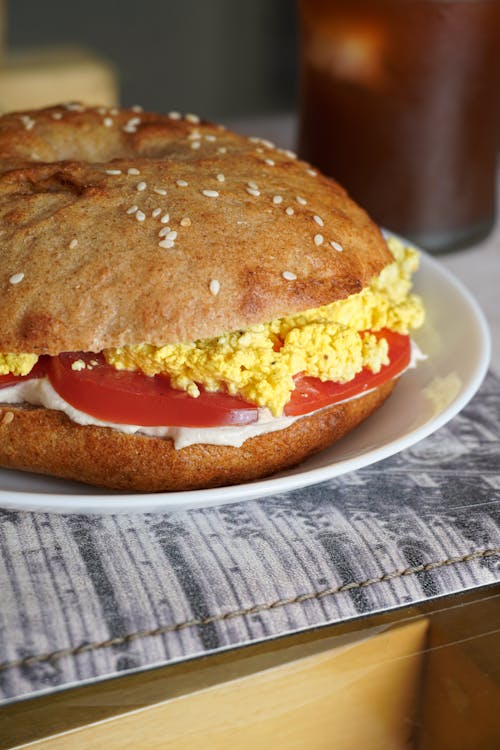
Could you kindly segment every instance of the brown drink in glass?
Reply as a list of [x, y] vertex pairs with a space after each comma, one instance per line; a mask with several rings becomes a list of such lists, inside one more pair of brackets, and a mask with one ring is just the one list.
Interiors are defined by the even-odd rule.
[[496, 160], [500, 131], [500, 0], [299, 0], [301, 35], [301, 85], [299, 154], [338, 180], [377, 222], [414, 240], [433, 252], [443, 252], [478, 241], [488, 233], [494, 221]]

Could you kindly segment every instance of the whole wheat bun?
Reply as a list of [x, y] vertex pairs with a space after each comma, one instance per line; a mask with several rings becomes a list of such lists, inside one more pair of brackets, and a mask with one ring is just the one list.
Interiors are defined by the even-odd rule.
[[[33, 352], [53, 355], [66, 351], [100, 351], [105, 348], [146, 342], [159, 345], [214, 336], [329, 303], [362, 290], [392, 259], [378, 228], [335, 182], [312, 171], [309, 165], [265, 142], [240, 136], [191, 116], [180, 119], [171, 116], [70, 105], [0, 116], [0, 289], [0, 352]], [[167, 225], [177, 234], [173, 248], [160, 248], [159, 231]], [[219, 294], [210, 293], [210, 281], [219, 281]], [[126, 213], [135, 205], [142, 213]], [[283, 271], [297, 278], [286, 280]]]
[[284, 430], [250, 438], [241, 448], [211, 445], [193, 445], [176, 451], [171, 440], [121, 433], [110, 428], [75, 424], [62, 412], [42, 408], [5, 405], [0, 420], [0, 466], [72, 479], [112, 489], [154, 492], [197, 489], [247, 482], [289, 468], [338, 440], [359, 424], [381, 405], [393, 388], [395, 381], [390, 381], [379, 388], [357, 399], [327, 408], [310, 416], [301, 418]]
[[[192, 116], [164, 115], [68, 105], [0, 116], [0, 285], [3, 297], [0, 309], [0, 353], [32, 352], [53, 355], [66, 351], [93, 351], [145, 342], [158, 345], [211, 337], [333, 302], [362, 290], [392, 259], [379, 230], [338, 184], [268, 142], [240, 136]], [[177, 451], [171, 440], [124, 434], [110, 428], [78, 425], [58, 411], [23, 405], [0, 405], [0, 466], [74, 479], [114, 489], [147, 491], [182, 490], [241, 483], [288, 468], [343, 436], [367, 417], [390, 394], [392, 382], [363, 397], [302, 418], [284, 430], [248, 439], [241, 448], [197, 444]], [[158, 234], [168, 226], [172, 241]]]

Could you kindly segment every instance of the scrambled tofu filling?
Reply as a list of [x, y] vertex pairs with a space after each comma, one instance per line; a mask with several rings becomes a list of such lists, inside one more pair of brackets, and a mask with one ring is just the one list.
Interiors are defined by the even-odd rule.
[[324, 381], [348, 382], [365, 367], [376, 373], [389, 361], [387, 342], [366, 332], [386, 328], [405, 334], [422, 324], [424, 315], [420, 298], [410, 294], [411, 274], [418, 268], [418, 253], [391, 238], [388, 243], [395, 260], [360, 293], [328, 305], [214, 338], [156, 347], [147, 343], [105, 350], [105, 359], [117, 369], [139, 370], [149, 375], [167, 373], [174, 388], [188, 391], [194, 398], [199, 395], [199, 384], [209, 391], [223, 390], [263, 407], [267, 407], [278, 417], [289, 400], [294, 387], [293, 375], [304, 373]]
[[[119, 370], [138, 370], [150, 376], [161, 373], [167, 373], [173, 386], [197, 398], [200, 384], [208, 391], [225, 391], [268, 409], [277, 417], [281, 414], [294, 388], [294, 375], [304, 373], [324, 381], [348, 382], [365, 367], [376, 373], [388, 362], [388, 343], [368, 332], [387, 328], [405, 335], [422, 324], [424, 315], [422, 304], [417, 296], [410, 294], [411, 274], [418, 268], [418, 253], [392, 238], [387, 242], [395, 260], [360, 293], [334, 303], [214, 338], [157, 347], [147, 343], [104, 350], [107, 363]], [[0, 374], [13, 373], [21, 376], [30, 372], [38, 357], [33, 354], [0, 354]]]

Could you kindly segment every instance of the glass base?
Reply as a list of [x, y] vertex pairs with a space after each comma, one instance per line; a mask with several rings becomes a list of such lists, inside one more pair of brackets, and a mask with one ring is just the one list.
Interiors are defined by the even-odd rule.
[[466, 248], [479, 242], [487, 237], [492, 230], [494, 225], [494, 220], [493, 218], [469, 227], [432, 232], [405, 232], [401, 229], [401, 234], [426, 250], [432, 254], [443, 254]]

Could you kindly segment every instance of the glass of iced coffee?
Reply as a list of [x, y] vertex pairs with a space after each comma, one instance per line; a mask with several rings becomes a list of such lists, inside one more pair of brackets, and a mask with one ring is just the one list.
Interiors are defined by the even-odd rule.
[[500, 132], [500, 0], [299, 0], [301, 59], [299, 153], [342, 183], [379, 223], [412, 239], [434, 253], [444, 252], [475, 243], [488, 234], [494, 221], [496, 161]]

